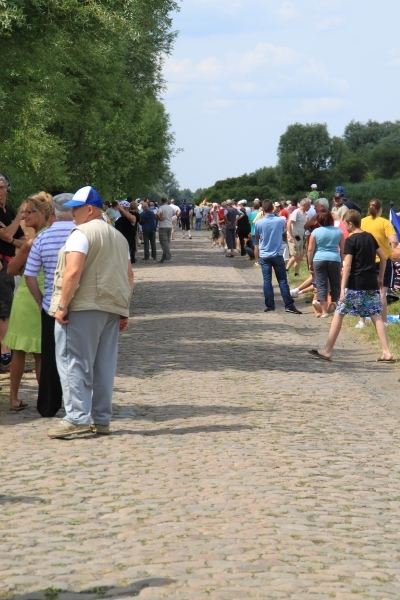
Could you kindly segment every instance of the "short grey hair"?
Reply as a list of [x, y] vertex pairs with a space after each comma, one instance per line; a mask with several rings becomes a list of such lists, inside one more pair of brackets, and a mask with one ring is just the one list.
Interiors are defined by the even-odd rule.
[[305, 198], [301, 200], [300, 205], [303, 206], [309, 204], [311, 204], [311, 199], [309, 198]]
[[319, 198], [316, 202], [315, 204], [317, 205], [318, 204], [322, 206], [327, 209], [329, 209], [329, 201], [325, 198]]
[[57, 221], [69, 221], [73, 220], [72, 213], [72, 207], [65, 206], [65, 203], [72, 199], [73, 194], [69, 193], [62, 193], [53, 197], [53, 203], [54, 213]]

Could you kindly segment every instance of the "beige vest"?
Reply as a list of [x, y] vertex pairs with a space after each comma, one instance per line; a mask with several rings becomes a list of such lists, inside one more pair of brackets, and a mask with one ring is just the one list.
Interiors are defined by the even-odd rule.
[[[131, 290], [128, 278], [128, 261], [129, 249], [127, 241], [117, 230], [100, 219], [96, 219], [78, 226], [71, 231], [78, 229], [84, 233], [89, 242], [89, 248], [78, 287], [69, 306], [69, 310], [74, 311], [97, 310], [117, 314], [123, 317], [128, 317], [131, 294]], [[53, 292], [49, 313], [54, 315], [61, 298], [62, 281], [66, 263], [65, 245], [59, 250], [58, 261], [55, 273]]]

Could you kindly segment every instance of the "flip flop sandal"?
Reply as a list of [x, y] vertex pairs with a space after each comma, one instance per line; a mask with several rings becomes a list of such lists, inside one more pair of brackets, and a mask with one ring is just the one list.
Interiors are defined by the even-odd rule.
[[397, 362], [396, 359], [385, 359], [381, 357], [377, 359], [376, 358], [376, 362], [390, 363], [394, 363]]
[[25, 409], [28, 408], [28, 404], [21, 401], [20, 402], [18, 406], [10, 406], [9, 410], [13, 412], [17, 412]]
[[331, 358], [326, 357], [320, 354], [316, 349], [312, 349], [312, 350], [307, 351], [312, 357], [327, 361], [331, 361]]

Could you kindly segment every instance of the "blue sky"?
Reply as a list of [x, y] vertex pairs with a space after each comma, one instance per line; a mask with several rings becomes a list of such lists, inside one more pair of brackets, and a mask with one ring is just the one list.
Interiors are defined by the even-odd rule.
[[342, 135], [345, 125], [352, 120], [395, 120], [400, 118], [400, 1], [394, 0], [183, 0], [181, 10], [174, 18], [174, 28], [179, 31], [172, 56], [166, 59], [164, 69], [167, 88], [163, 98], [170, 116], [177, 148], [184, 148], [171, 160], [171, 166], [182, 188], [195, 189], [212, 185], [216, 180], [239, 175], [277, 162], [276, 152], [280, 136], [289, 124], [296, 122], [304, 123], [327, 122], [331, 135]]

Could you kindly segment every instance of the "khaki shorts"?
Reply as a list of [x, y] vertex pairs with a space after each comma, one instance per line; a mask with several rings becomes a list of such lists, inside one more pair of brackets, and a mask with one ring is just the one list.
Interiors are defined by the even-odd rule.
[[288, 242], [289, 249], [289, 253], [291, 257], [296, 257], [303, 256], [304, 254], [304, 240], [305, 239], [301, 238], [300, 241], [296, 240], [295, 238], [293, 242]]

